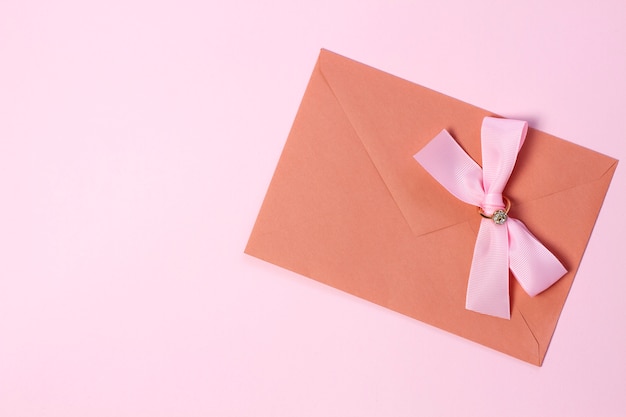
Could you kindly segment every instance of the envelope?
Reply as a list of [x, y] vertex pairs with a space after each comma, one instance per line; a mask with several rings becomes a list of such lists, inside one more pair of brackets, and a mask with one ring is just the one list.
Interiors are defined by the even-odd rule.
[[520, 220], [563, 264], [569, 272], [545, 292], [530, 298], [510, 275], [511, 320], [497, 318], [465, 310], [465, 297], [473, 250], [481, 218], [476, 209], [452, 196], [412, 158], [426, 144], [444, 128], [480, 166], [481, 162], [480, 130], [483, 117], [495, 114], [326, 50], [321, 51], [246, 247], [245, 253], [530, 363], [541, 366], [618, 161], [530, 127], [504, 194], [513, 204], [509, 215]]

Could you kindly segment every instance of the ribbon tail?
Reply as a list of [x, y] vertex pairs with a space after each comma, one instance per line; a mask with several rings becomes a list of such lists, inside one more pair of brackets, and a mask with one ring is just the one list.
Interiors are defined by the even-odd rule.
[[509, 273], [508, 254], [509, 250], [508, 237], [508, 230], [506, 225], [496, 225], [491, 219], [483, 219], [477, 236], [470, 273], [466, 298], [466, 308], [476, 312], [510, 320], [509, 283]]
[[510, 218], [506, 221], [509, 229], [509, 256], [510, 268], [513, 274], [522, 287], [530, 296], [534, 296], [542, 292], [551, 286], [564, 275], [568, 272], [557, 258], [537, 240], [521, 221]]

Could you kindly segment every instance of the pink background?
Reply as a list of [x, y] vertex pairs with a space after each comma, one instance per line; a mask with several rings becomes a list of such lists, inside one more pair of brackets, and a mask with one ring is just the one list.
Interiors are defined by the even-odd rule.
[[53, 1], [3, 0], [0, 9], [0, 416], [93, 416], [626, 416], [626, 258], [621, 240], [626, 234], [625, 169], [619, 166], [543, 366], [538, 368], [355, 298], [243, 254], [243, 250], [321, 46], [509, 117], [527, 118], [533, 126], [622, 160], [626, 159], [626, 2], [619, 0], [591, 3], [580, 1], [346, 1], [270, 2], [163, 0]]

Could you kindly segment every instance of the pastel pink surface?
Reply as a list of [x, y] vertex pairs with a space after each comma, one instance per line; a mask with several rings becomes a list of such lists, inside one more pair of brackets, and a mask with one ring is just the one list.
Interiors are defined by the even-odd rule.
[[271, 5], [249, 2], [160, 1], [58, 2], [8, 0], [0, 4], [0, 164], [0, 225], [0, 416], [248, 416], [393, 415], [484, 416], [488, 415], [621, 416], [626, 414], [626, 312], [621, 298], [626, 289], [623, 248], [626, 175], [618, 168], [542, 368], [537, 368], [244, 255], [243, 249], [321, 46], [503, 115], [529, 121], [530, 125], [619, 159], [625, 159], [626, 59], [624, 52], [626, 4], [614, 0], [593, 6], [563, 1], [510, 3], [477, 2], [275, 2]]

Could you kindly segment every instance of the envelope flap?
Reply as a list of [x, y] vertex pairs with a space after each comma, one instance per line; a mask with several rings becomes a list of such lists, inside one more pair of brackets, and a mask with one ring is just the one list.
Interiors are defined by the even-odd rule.
[[[319, 60], [321, 71], [406, 220], [416, 235], [422, 235], [466, 221], [477, 222], [476, 209], [456, 199], [435, 181], [411, 156], [418, 151], [445, 127], [466, 152], [481, 165], [480, 134], [482, 119], [493, 114], [485, 110], [328, 51], [322, 49]], [[598, 179], [616, 163], [614, 159], [560, 139], [535, 129], [530, 129], [505, 193], [513, 203], [530, 201]]]

